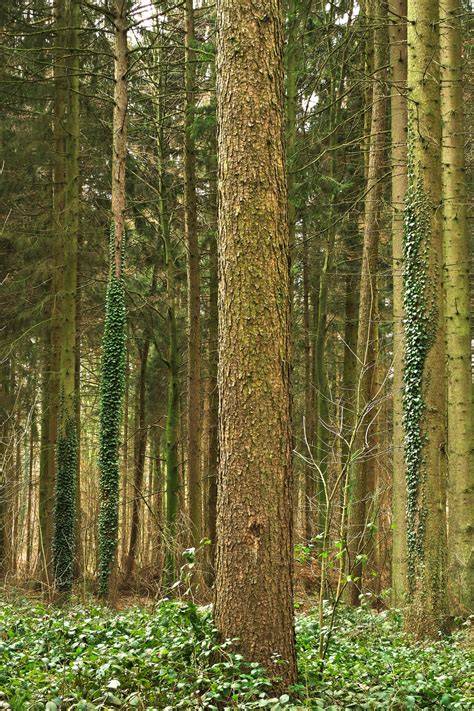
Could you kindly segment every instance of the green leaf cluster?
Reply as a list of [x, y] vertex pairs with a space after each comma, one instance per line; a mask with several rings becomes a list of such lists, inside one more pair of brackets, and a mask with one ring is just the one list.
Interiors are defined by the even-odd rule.
[[64, 398], [62, 394], [60, 407], [63, 421], [59, 429], [56, 450], [56, 460], [57, 466], [54, 520], [55, 526], [53, 544], [53, 566], [55, 586], [60, 593], [67, 593], [72, 589], [75, 546], [76, 473], [77, 469], [78, 445], [77, 427], [76, 418], [64, 412]]
[[119, 482], [119, 468], [118, 455], [122, 405], [125, 383], [126, 343], [126, 314], [123, 269], [120, 278], [116, 277], [114, 266], [114, 232], [112, 228], [110, 242], [110, 272], [106, 298], [106, 307], [104, 333], [102, 345], [100, 400], [100, 430], [99, 453], [100, 488], [99, 537], [99, 593], [104, 597], [108, 595], [110, 578], [116, 555], [118, 528]]
[[[229, 642], [219, 642], [209, 609], [167, 600], [151, 608], [129, 608], [118, 613], [97, 605], [71, 604], [60, 609], [21, 601], [0, 604], [0, 700], [14, 711], [48, 709], [140, 709], [167, 711], [178, 709], [292, 709], [429, 709], [434, 708], [473, 709], [474, 699], [470, 690], [474, 658], [466, 648], [466, 632], [459, 631], [449, 639], [442, 639], [427, 646], [416, 646], [409, 643], [403, 633], [401, 616], [397, 611], [377, 613], [365, 606], [359, 609], [341, 608], [323, 669], [318, 654], [319, 623], [317, 611], [297, 617], [296, 628], [300, 683], [279, 697], [272, 692], [272, 683], [257, 663], [249, 662], [233, 651]], [[332, 612], [330, 604], [325, 604], [324, 625], [328, 622]]]
[[416, 576], [417, 567], [423, 559], [425, 527], [425, 509], [423, 504], [424, 448], [427, 440], [422, 428], [426, 407], [422, 388], [426, 378], [425, 367], [427, 357], [436, 336], [437, 313], [433, 297], [433, 288], [429, 276], [428, 251], [430, 239], [430, 203], [423, 187], [422, 179], [415, 174], [411, 147], [409, 145], [408, 158], [408, 186], [405, 203], [404, 220], [404, 309], [405, 351], [403, 376], [404, 386], [403, 398], [405, 439], [404, 446], [406, 468], [407, 502], [406, 512], [407, 516], [408, 576], [411, 587]]

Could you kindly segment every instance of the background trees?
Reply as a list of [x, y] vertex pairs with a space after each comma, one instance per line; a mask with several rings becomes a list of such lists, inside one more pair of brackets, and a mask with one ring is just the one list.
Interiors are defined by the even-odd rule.
[[[299, 595], [320, 588], [326, 598], [348, 591], [356, 604], [364, 594], [381, 606], [389, 587], [398, 606], [408, 585], [405, 469], [408, 475], [408, 565], [414, 589], [431, 599], [434, 584], [420, 572], [430, 545], [447, 537], [452, 588], [448, 611], [444, 596], [444, 552], [436, 573], [439, 609], [421, 604], [431, 633], [447, 612], [469, 610], [472, 532], [468, 522], [472, 489], [472, 435], [469, 248], [465, 227], [465, 176], [471, 167], [464, 148], [463, 109], [470, 95], [468, 60], [463, 53], [464, 7], [446, 0], [437, 4], [392, 2], [287, 3], [281, 24], [276, 1], [265, 12], [251, 8], [239, 32], [226, 24], [235, 4], [126, 3], [127, 69], [128, 108], [113, 95], [124, 86], [114, 80], [116, 5], [102, 8], [82, 0], [21, 0], [0, 8], [1, 165], [0, 566], [5, 580], [71, 583], [71, 555], [74, 548], [76, 577], [95, 588], [100, 558], [102, 589], [116, 559], [118, 584], [124, 591], [167, 592], [183, 572], [182, 550], [208, 537], [212, 542], [196, 563], [206, 574], [193, 578], [193, 594], [208, 601], [215, 570], [217, 465], [219, 457], [218, 428], [218, 353], [236, 363], [232, 393], [249, 399], [235, 406], [222, 395], [221, 447], [226, 428], [239, 433], [239, 472], [254, 463], [245, 517], [236, 515], [236, 530], [246, 529], [249, 508], [267, 516], [272, 494], [283, 503], [283, 474], [254, 490], [270, 459], [259, 459], [280, 441], [282, 457], [293, 448], [292, 522], [297, 555], [293, 579]], [[221, 174], [229, 205], [222, 214], [240, 275], [229, 309], [246, 304], [245, 327], [218, 308], [216, 53], [216, 18], [227, 28], [226, 51], [240, 71], [238, 96], [229, 101], [220, 75], [221, 115], [234, 117], [219, 138], [222, 148]], [[114, 250], [113, 263], [120, 299], [109, 367], [112, 405], [104, 404], [100, 384], [112, 195], [115, 219], [127, 233], [126, 271]], [[287, 325], [284, 255], [267, 244], [272, 229], [284, 241], [264, 209], [270, 199], [283, 224], [284, 179], [288, 180], [291, 316]], [[100, 402], [104, 422], [114, 416], [113, 433], [104, 434], [100, 463], [113, 466], [112, 524], [102, 517], [102, 534], [98, 536]], [[271, 355], [253, 365], [258, 378], [247, 393], [251, 354], [274, 347], [285, 358], [290, 329], [292, 442], [286, 439], [286, 372], [279, 372]], [[66, 525], [64, 574], [53, 564], [53, 534], [72, 499]], [[70, 456], [65, 470], [56, 459], [73, 429], [79, 433], [77, 467]], [[281, 104], [280, 52], [284, 53], [285, 118], [266, 123]], [[128, 320], [123, 408], [118, 407], [122, 388], [124, 308]], [[286, 179], [280, 159], [279, 124], [286, 134]], [[285, 572], [290, 541], [286, 532], [280, 540]], [[287, 532], [286, 512], [280, 509], [273, 518]], [[255, 254], [244, 270], [244, 240]], [[235, 232], [244, 216], [248, 223], [238, 245]], [[257, 417], [257, 391], [267, 399]], [[289, 587], [285, 587], [285, 616], [289, 622]], [[248, 186], [237, 186], [245, 167]], [[276, 198], [270, 177], [282, 185]], [[282, 319], [276, 332], [275, 302]], [[120, 163], [120, 182], [111, 176]], [[262, 76], [269, 61], [271, 78]]]

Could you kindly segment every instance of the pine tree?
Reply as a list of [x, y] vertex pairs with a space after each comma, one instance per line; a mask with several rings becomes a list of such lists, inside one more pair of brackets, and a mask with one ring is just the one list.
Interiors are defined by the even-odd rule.
[[219, 0], [217, 7], [218, 34], [217, 85], [219, 133], [219, 253], [220, 257], [219, 352], [220, 452], [217, 513], [217, 571], [215, 585], [215, 623], [223, 638], [236, 638], [244, 656], [259, 662], [281, 679], [281, 689], [294, 682], [296, 672], [293, 627], [291, 564], [291, 449], [289, 399], [289, 248], [283, 138], [283, 28], [281, 3], [270, 0], [260, 3], [257, 18], [251, 1]]

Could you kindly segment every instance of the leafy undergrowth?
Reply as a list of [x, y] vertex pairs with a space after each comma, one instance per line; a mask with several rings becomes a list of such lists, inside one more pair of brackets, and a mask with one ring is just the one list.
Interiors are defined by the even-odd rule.
[[163, 602], [154, 609], [132, 608], [116, 613], [97, 606], [72, 605], [66, 609], [54, 609], [24, 601], [19, 603], [0, 603], [0, 708], [16, 710], [41, 709], [52, 711], [59, 709], [154, 709], [171, 711], [175, 709], [387, 709], [474, 708], [474, 699], [469, 694], [469, 683], [473, 670], [473, 660], [461, 632], [448, 639], [425, 646], [409, 645], [402, 634], [400, 617], [395, 612], [378, 614], [366, 609], [342, 611], [336, 626], [323, 674], [317, 659], [318, 626], [316, 617], [311, 614], [299, 617], [297, 624], [300, 682], [289, 694], [274, 698], [270, 682], [259, 667], [230, 652], [229, 645], [218, 645], [209, 612], [174, 602]]

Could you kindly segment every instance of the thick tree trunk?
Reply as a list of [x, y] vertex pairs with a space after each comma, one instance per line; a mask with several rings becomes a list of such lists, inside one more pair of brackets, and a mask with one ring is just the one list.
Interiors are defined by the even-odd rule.
[[218, 29], [219, 206], [219, 243], [220, 277], [219, 300], [219, 339], [220, 453], [217, 516], [217, 572], [215, 586], [215, 623], [223, 638], [239, 638], [238, 646], [246, 658], [256, 660], [281, 679], [281, 689], [294, 682], [296, 674], [293, 625], [291, 561], [292, 547], [290, 398], [289, 393], [290, 340], [289, 331], [290, 294], [287, 201], [283, 139], [283, 28], [281, 3], [277, 0], [219, 0], [217, 7]]
[[403, 444], [403, 352], [404, 348], [403, 325], [403, 210], [407, 181], [406, 163], [407, 159], [407, 111], [406, 88], [407, 65], [406, 26], [407, 0], [390, 0], [389, 5], [390, 58], [391, 78], [391, 136], [392, 144], [391, 155], [392, 247], [393, 309], [393, 420], [392, 509], [393, 538], [392, 551], [392, 603], [396, 606], [403, 604], [407, 588], [406, 505], [405, 466]]
[[408, 0], [408, 181], [405, 205], [404, 278], [405, 346], [404, 373], [404, 406], [405, 456], [407, 491], [407, 550], [409, 606], [406, 618], [406, 628], [417, 637], [436, 637], [439, 630], [445, 627], [447, 610], [446, 581], [446, 442], [445, 340], [442, 265], [441, 159], [440, 150], [441, 131], [439, 75], [439, 16], [437, 4], [429, 0]]
[[463, 11], [461, 0], [440, 0], [440, 41], [442, 140], [443, 224], [446, 337], [447, 360], [448, 484], [448, 576], [452, 610], [453, 614], [474, 613], [474, 529], [473, 525], [474, 507], [474, 445], [469, 298], [469, 274], [470, 256], [467, 223], [467, 194], [465, 169], [462, 65], [463, 61], [460, 15]]

